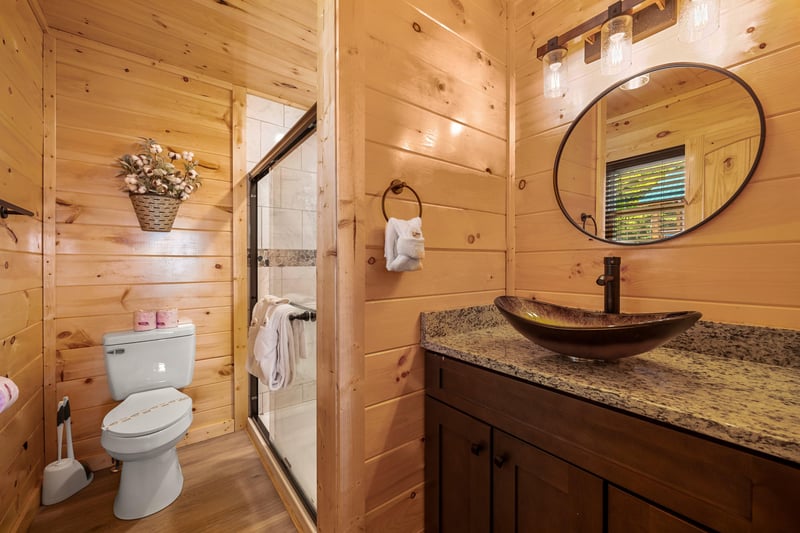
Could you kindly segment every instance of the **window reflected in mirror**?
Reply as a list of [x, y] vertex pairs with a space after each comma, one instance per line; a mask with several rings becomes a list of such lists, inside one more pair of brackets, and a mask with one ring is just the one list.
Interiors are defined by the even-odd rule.
[[672, 237], [685, 229], [686, 186], [685, 145], [675, 147], [661, 150], [607, 163], [605, 183], [605, 239], [613, 241], [644, 242]]

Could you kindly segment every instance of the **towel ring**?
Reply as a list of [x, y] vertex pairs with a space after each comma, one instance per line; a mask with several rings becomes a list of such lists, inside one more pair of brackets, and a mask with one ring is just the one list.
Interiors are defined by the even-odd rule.
[[416, 191], [411, 186], [400, 180], [394, 179], [384, 192], [382, 196], [382, 211], [385, 219], [387, 222], [389, 218], [386, 212], [385, 205], [386, 196], [390, 190], [395, 194], [400, 194], [405, 189], [410, 190], [414, 195], [417, 201], [419, 208], [419, 212], [418, 216], [422, 218], [422, 203], [420, 198]]

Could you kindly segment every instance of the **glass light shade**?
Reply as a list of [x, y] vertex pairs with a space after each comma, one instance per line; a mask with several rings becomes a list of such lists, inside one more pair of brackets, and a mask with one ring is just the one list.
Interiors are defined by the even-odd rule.
[[707, 37], [714, 33], [719, 28], [720, 22], [720, 0], [684, 0], [683, 6], [679, 18], [679, 39], [683, 42], [689, 43], [697, 41]]
[[649, 73], [638, 76], [619, 86], [620, 89], [625, 90], [632, 90], [637, 89], [646, 85], [650, 81], [650, 77]]
[[542, 57], [543, 73], [544, 96], [547, 98], [560, 98], [566, 93], [567, 87], [567, 69], [566, 60], [567, 50], [564, 48], [557, 48], [548, 52]]
[[620, 15], [609, 20], [601, 26], [601, 72], [605, 75], [614, 75], [624, 71], [632, 65], [632, 41], [633, 17], [629, 15]]

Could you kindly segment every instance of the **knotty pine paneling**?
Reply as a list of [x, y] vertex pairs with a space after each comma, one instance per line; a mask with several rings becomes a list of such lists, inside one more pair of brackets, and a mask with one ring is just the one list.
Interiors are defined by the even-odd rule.
[[367, 460], [365, 466], [365, 483], [369, 497], [366, 502], [367, 507], [373, 509], [397, 494], [411, 489], [424, 481], [424, 438], [420, 438]]
[[677, 27], [669, 28], [634, 45], [637, 69], [673, 61], [698, 61], [730, 68], [753, 87], [764, 107], [767, 118], [767, 140], [760, 167], [738, 199], [714, 220], [686, 236], [661, 244], [636, 248], [601, 244], [576, 231], [557, 208], [549, 188], [556, 148], [571, 119], [600, 91], [615, 80], [601, 76], [597, 64], [583, 65], [581, 45], [570, 45], [570, 92], [565, 100], [545, 100], [541, 93], [541, 64], [520, 51], [534, 49], [553, 35], [607, 9], [607, 3], [591, 0], [577, 2], [520, 0], [514, 3], [514, 49], [519, 51], [514, 69], [517, 77], [517, 133], [516, 154], [518, 177], [528, 183], [522, 191], [515, 187], [517, 256], [516, 293], [572, 305], [600, 306], [602, 298], [593, 280], [602, 272], [602, 256], [621, 255], [624, 276], [621, 287], [623, 311], [654, 311], [664, 309], [695, 309], [703, 312], [706, 320], [798, 329], [800, 286], [795, 275], [800, 259], [800, 221], [791, 215], [791, 199], [800, 196], [800, 176], [794, 151], [798, 135], [796, 86], [800, 79], [796, 66], [800, 59], [800, 39], [784, 22], [800, 15], [800, 5], [789, 0], [731, 2], [723, 12], [720, 30], [711, 38], [691, 45], [677, 41]]
[[[380, 2], [367, 2], [365, 86], [366, 247], [365, 338], [365, 455], [367, 531], [384, 531], [390, 522], [398, 532], [422, 529], [422, 449], [424, 388], [419, 360], [419, 312], [490, 303], [495, 296], [505, 293], [508, 115], [505, 2], [492, 0]], [[383, 251], [385, 221], [381, 212], [381, 196], [392, 179], [403, 179], [419, 193], [423, 204], [423, 232], [427, 241], [423, 271], [404, 273], [386, 272]], [[386, 213], [397, 218], [416, 217], [418, 206], [408, 190], [400, 195], [387, 194]]]
[[365, 523], [366, 531], [397, 532], [424, 531], [420, 526], [424, 521], [424, 503], [425, 499], [424, 492], [425, 486], [424, 482], [405, 490], [390, 500], [376, 507], [370, 509], [366, 516]]
[[151, 62], [172, 65], [218, 84], [237, 85], [257, 91], [268, 97], [308, 107], [315, 101], [316, 85], [316, 0], [255, 2], [240, 0], [213, 2], [201, 0], [173, 0], [169, 2], [146, 3], [139, 0], [122, 0], [111, 3], [100, 0], [40, 0], [50, 27], [148, 58]]
[[0, 413], [0, 531], [25, 530], [39, 504], [44, 455], [43, 410], [42, 275], [43, 99], [43, 32], [29, 4], [25, 1], [4, 2], [0, 8], [0, 124], [0, 198], [35, 212], [34, 217], [12, 216], [0, 220], [0, 375], [12, 379], [21, 390], [15, 405]]
[[[102, 336], [106, 331], [130, 329], [133, 310], [175, 306], [182, 320], [192, 320], [197, 326], [197, 357], [193, 382], [185, 391], [194, 398], [195, 417], [187, 439], [195, 441], [233, 430], [232, 259], [231, 138], [231, 90], [200, 79], [83, 39], [58, 32], [55, 57], [57, 122], [56, 137], [54, 340], [56, 396], [70, 395], [76, 427], [76, 451], [95, 468], [106, 466], [109, 460], [98, 443], [102, 418], [116, 403], [110, 397], [103, 361]], [[151, 136], [164, 145], [177, 150], [193, 150], [202, 163], [203, 185], [180, 209], [174, 230], [168, 233], [141, 232], [126, 194], [121, 189], [115, 159], [136, 149], [138, 137]]]

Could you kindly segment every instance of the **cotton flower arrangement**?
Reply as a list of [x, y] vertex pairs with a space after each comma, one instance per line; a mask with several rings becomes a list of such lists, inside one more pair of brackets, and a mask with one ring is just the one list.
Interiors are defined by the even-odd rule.
[[[118, 160], [122, 170], [119, 176], [124, 176], [124, 184], [122, 189], [132, 195], [137, 194], [152, 194], [169, 197], [185, 201], [201, 185], [199, 173], [195, 170], [199, 163], [192, 152], [186, 151], [179, 153], [169, 150], [164, 158], [164, 148], [152, 138], [143, 138], [141, 145], [141, 153], [124, 155]], [[175, 166], [182, 163], [182, 170]]]

